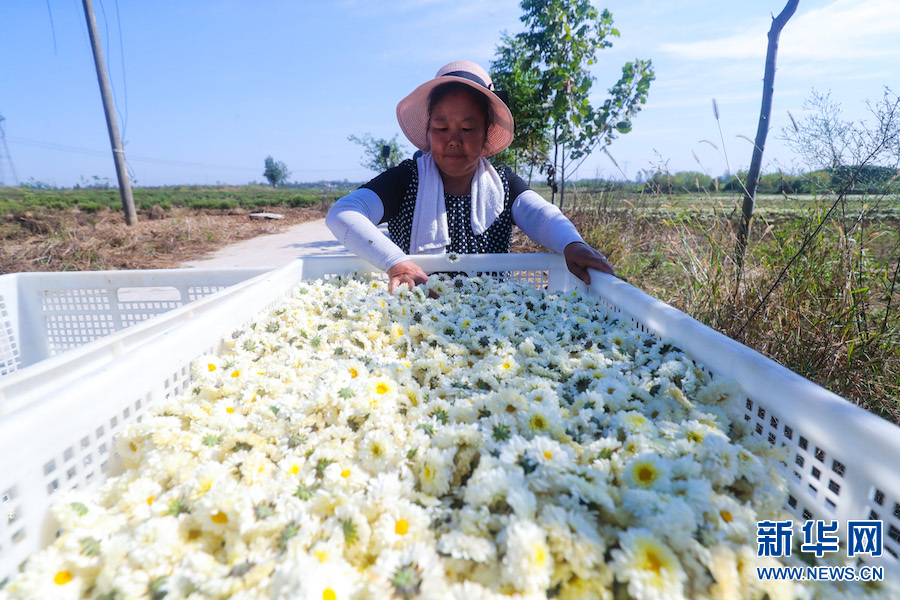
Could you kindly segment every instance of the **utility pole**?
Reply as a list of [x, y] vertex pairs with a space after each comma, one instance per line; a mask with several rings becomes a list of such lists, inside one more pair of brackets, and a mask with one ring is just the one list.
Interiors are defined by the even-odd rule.
[[137, 222], [137, 217], [131, 188], [127, 173], [124, 154], [115, 117], [115, 110], [101, 46], [99, 39], [91, 0], [83, 0], [83, 4], [99, 83], [117, 175], [125, 218], [126, 224], [130, 226]]
[[9, 151], [5, 136], [5, 132], [3, 126], [4, 117], [0, 114], [0, 187], [5, 186], [3, 171], [4, 167], [4, 162], [7, 162], [11, 171], [14, 185], [18, 186], [18, 179], [16, 173]]

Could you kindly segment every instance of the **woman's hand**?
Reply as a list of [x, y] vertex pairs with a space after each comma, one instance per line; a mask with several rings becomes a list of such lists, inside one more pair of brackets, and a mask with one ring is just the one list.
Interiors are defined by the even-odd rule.
[[420, 267], [410, 260], [405, 260], [389, 268], [387, 272], [390, 278], [389, 285], [389, 293], [393, 293], [394, 289], [403, 283], [407, 284], [410, 290], [419, 284], [424, 283], [429, 279], [426, 273]]
[[605, 273], [616, 275], [615, 271], [604, 255], [590, 246], [583, 242], [574, 242], [567, 245], [564, 250], [564, 255], [568, 269], [577, 277], [590, 286], [590, 276], [587, 270], [589, 268], [593, 268]]

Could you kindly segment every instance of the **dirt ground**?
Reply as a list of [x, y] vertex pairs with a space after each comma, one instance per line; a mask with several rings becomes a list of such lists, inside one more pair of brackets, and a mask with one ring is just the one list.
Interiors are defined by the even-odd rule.
[[95, 213], [86, 213], [78, 210], [32, 213], [21, 215], [0, 215], [0, 273], [35, 271], [67, 271], [166, 268], [176, 267], [185, 261], [201, 258], [224, 246], [253, 237], [275, 233], [300, 223], [323, 218], [326, 214], [319, 208], [279, 208], [266, 211], [284, 215], [280, 220], [258, 220], [249, 218], [250, 211], [239, 209], [224, 211], [175, 209], [165, 212], [138, 211], [138, 223], [127, 227], [121, 212], [107, 210]]
[[[96, 213], [87, 213], [77, 210], [35, 213], [20, 215], [0, 215], [0, 273], [39, 271], [71, 271], [176, 268], [188, 261], [205, 258], [222, 247], [251, 238], [280, 232], [298, 224], [324, 218], [326, 214], [319, 208], [280, 208], [267, 211], [283, 215], [280, 220], [258, 220], [249, 218], [250, 211], [234, 209], [228, 211], [175, 209], [153, 215], [148, 211], [139, 211], [137, 223], [128, 227], [121, 212], [107, 210]], [[512, 252], [539, 252], [543, 250], [514, 228]]]

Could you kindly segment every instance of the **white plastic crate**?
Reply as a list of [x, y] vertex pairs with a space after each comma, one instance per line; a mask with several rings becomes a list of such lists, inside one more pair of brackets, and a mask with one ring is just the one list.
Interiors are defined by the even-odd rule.
[[180, 269], [47, 273], [20, 273], [0, 276], [0, 416], [7, 414], [49, 387], [60, 387], [85, 372], [162, 332], [167, 331], [205, 305], [225, 297], [267, 270], [262, 268], [235, 268], [231, 269]]
[[[799, 522], [811, 518], [840, 521], [842, 534], [848, 519], [881, 519], [884, 523], [884, 557], [877, 561], [892, 573], [900, 572], [896, 555], [900, 552], [900, 470], [894, 457], [900, 455], [900, 429], [876, 417], [615, 278], [592, 272], [593, 284], [589, 288], [569, 274], [561, 257], [552, 254], [463, 256], [458, 263], [449, 263], [444, 256], [415, 257], [425, 271], [497, 272], [553, 290], [581, 289], [600, 296], [609, 306], [645, 329], [672, 340], [710, 372], [737, 380], [746, 396], [741, 402], [745, 417], [770, 444], [786, 446], [791, 456], [784, 468], [789, 487], [787, 506]], [[14, 573], [23, 560], [52, 539], [46, 512], [55, 494], [71, 489], [95, 486], [116, 469], [116, 460], [110, 453], [115, 435], [125, 423], [138, 419], [153, 402], [183, 392], [190, 384], [190, 365], [199, 355], [219, 351], [224, 338], [288, 296], [298, 281], [375, 270], [359, 258], [303, 258], [264, 275], [232, 296], [69, 384], [63, 395], [49, 395], [0, 420], [0, 492], [8, 518], [0, 521], [0, 580]]]

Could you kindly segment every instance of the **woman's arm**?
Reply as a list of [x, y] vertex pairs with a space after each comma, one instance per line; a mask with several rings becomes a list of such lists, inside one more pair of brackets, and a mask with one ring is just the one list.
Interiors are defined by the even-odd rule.
[[383, 204], [376, 193], [366, 188], [360, 188], [337, 201], [327, 213], [326, 224], [336, 238], [351, 252], [385, 271], [407, 258], [404, 252], [377, 228], [377, 224], [381, 221], [384, 211]]
[[615, 276], [615, 271], [604, 255], [585, 243], [572, 222], [554, 205], [548, 202], [533, 190], [527, 189], [517, 196], [512, 206], [513, 221], [532, 240], [565, 257], [569, 271], [590, 285], [590, 278], [587, 269], [592, 268]]
[[404, 283], [411, 288], [426, 281], [428, 277], [420, 267], [407, 258], [404, 252], [377, 228], [377, 224], [382, 220], [384, 212], [383, 203], [375, 192], [366, 188], [360, 188], [337, 201], [331, 208], [326, 217], [326, 224], [336, 238], [350, 251], [388, 273], [390, 278], [389, 291]]
[[563, 254], [565, 247], [574, 242], [583, 242], [582, 238], [573, 224], [556, 206], [548, 202], [533, 190], [527, 189], [516, 197], [511, 210], [514, 223], [533, 241], [544, 246], [555, 253]]

